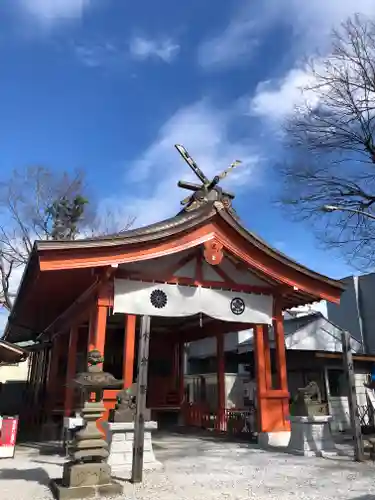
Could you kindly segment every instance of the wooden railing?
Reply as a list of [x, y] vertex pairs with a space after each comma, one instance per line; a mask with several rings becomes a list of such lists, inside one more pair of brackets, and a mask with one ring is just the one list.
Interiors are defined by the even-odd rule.
[[225, 409], [221, 412], [210, 411], [207, 405], [194, 403], [189, 405], [185, 403], [182, 408], [184, 420], [184, 424], [189, 427], [194, 427], [202, 429], [211, 430], [233, 434], [254, 433], [255, 429], [254, 409]]

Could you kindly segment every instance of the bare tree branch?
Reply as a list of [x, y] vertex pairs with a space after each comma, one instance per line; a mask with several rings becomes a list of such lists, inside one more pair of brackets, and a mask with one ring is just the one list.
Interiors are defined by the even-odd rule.
[[304, 105], [296, 110], [285, 126], [288, 149], [287, 162], [276, 167], [283, 181], [280, 201], [289, 214], [300, 220], [306, 220], [313, 225], [320, 239], [330, 246], [339, 247], [344, 251], [350, 261], [362, 268], [367, 268], [375, 262], [375, 222], [363, 215], [337, 211], [330, 214], [323, 214], [321, 210], [324, 205], [335, 205], [375, 214], [375, 22], [356, 15], [332, 33], [332, 50], [329, 57], [312, 60], [307, 64], [311, 83], [301, 90], [306, 97]]
[[[0, 183], [0, 304], [7, 309], [11, 310], [15, 286], [14, 279], [15, 273], [20, 272], [26, 263], [31, 252], [35, 240], [67, 239], [73, 239], [87, 235], [91, 237], [101, 236], [110, 232], [117, 232], [114, 224], [110, 227], [111, 222], [110, 215], [97, 213], [97, 208], [86, 184], [84, 172], [79, 171], [71, 175], [66, 172], [56, 173], [44, 167], [36, 166], [14, 171], [9, 178]], [[127, 228], [134, 222], [130, 220], [125, 223]]]

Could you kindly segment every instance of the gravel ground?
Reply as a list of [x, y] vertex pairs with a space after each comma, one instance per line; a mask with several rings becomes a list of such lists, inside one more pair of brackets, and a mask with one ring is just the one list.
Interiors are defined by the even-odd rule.
[[[157, 457], [163, 464], [163, 470], [146, 473], [143, 484], [134, 486], [124, 481], [124, 494], [121, 498], [128, 500], [150, 499], [155, 500], [208, 500], [212, 499], [225, 500], [245, 499], [272, 500], [296, 499], [305, 500], [375, 500], [375, 465], [371, 462], [363, 464], [356, 464], [347, 457], [336, 459], [324, 459], [297, 457], [278, 452], [264, 451], [248, 444], [222, 442], [203, 437], [199, 438], [179, 435], [156, 436], [155, 443], [155, 450]], [[51, 453], [42, 452], [36, 448], [19, 447], [14, 460], [0, 460], [0, 500], [46, 500], [52, 498], [47, 486], [50, 477], [61, 477], [63, 458]]]

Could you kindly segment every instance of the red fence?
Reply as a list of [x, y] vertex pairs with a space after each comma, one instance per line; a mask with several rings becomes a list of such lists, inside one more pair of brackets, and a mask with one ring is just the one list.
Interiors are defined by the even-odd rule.
[[251, 433], [255, 432], [255, 413], [254, 409], [224, 409], [220, 416], [219, 412], [210, 411], [206, 405], [194, 403], [192, 404], [184, 404], [182, 408], [184, 419], [184, 424], [189, 427], [194, 427], [202, 429], [212, 430], [234, 434]]

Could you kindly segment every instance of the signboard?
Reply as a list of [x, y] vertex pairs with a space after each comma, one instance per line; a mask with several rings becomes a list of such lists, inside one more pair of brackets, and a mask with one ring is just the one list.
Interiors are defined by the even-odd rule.
[[78, 416], [79, 417], [64, 417], [64, 428], [68, 429], [69, 430], [74, 430], [76, 429], [84, 426], [84, 422], [83, 418]]
[[0, 417], [0, 458], [13, 458], [14, 456], [18, 427], [18, 417]]

